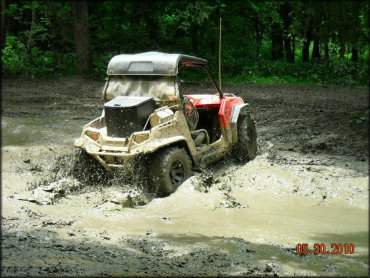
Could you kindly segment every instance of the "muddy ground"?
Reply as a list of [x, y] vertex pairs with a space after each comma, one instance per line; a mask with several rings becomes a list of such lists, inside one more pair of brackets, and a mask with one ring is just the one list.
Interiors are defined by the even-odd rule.
[[[231, 156], [197, 173], [168, 198], [157, 198], [138, 185], [117, 177], [100, 184], [90, 184], [72, 177], [75, 158], [74, 141], [80, 134], [83, 125], [100, 115], [103, 107], [100, 96], [104, 81], [73, 77], [51, 79], [23, 79], [3, 78], [2, 83], [2, 232], [1, 276], [87, 276], [116, 275], [120, 276], [229, 275], [266, 275], [270, 276], [305, 275], [333, 276], [344, 275], [368, 275], [368, 132], [365, 124], [350, 124], [351, 113], [365, 111], [369, 102], [367, 89], [362, 89], [293, 85], [223, 85], [224, 91], [237, 94], [250, 103], [251, 112], [257, 124], [259, 150], [256, 159], [247, 163], [235, 163]], [[296, 245], [306, 243], [311, 251], [316, 243], [327, 245], [325, 254], [297, 255]], [[354, 254], [328, 254], [332, 244], [354, 244]], [[208, 91], [202, 86], [191, 85], [188, 89], [195, 93]]]

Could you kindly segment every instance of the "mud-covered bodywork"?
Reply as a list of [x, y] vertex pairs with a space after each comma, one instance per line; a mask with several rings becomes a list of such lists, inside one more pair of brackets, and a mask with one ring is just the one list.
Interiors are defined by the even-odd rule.
[[[124, 107], [116, 109], [132, 109], [123, 111], [126, 118], [116, 122], [117, 125], [126, 125], [130, 131], [134, 125], [135, 130], [127, 136], [113, 136], [108, 124], [113, 122], [105, 109], [101, 116], [84, 126], [81, 136], [74, 143], [75, 147], [83, 149], [90, 155], [97, 159], [106, 170], [110, 171], [114, 168], [124, 168], [131, 164], [126, 162], [139, 156], [153, 154], [153, 161], [158, 161], [159, 165], [165, 160], [172, 164], [181, 163], [189, 164], [187, 158], [183, 161], [180, 156], [185, 150], [192, 168], [197, 167], [201, 164], [208, 164], [226, 155], [238, 141], [238, 131], [237, 126], [239, 114], [248, 107], [241, 98], [231, 94], [223, 94], [213, 76], [206, 66], [207, 60], [191, 56], [179, 54], [168, 54], [156, 52], [148, 52], [143, 54], [125, 55], [118, 55], [112, 58], [108, 65], [107, 73], [108, 77], [102, 93], [102, 98], [105, 104], [123, 97], [128, 100], [135, 98], [149, 98], [156, 103], [153, 111], [149, 111], [147, 119], [138, 124], [132, 122], [137, 121], [134, 114], [130, 115], [127, 111], [134, 111], [133, 107]], [[213, 95], [182, 94], [177, 75], [182, 67], [200, 67], [204, 69], [210, 78], [217, 93]], [[172, 175], [176, 176], [178, 172], [185, 169], [181, 166], [178, 170], [174, 169]], [[158, 153], [162, 153], [163, 159], [155, 158]], [[169, 147], [168, 154], [162, 151]], [[172, 148], [178, 148], [183, 151], [176, 151]], [[133, 121], [127, 123], [127, 117]]]
[[[151, 129], [147, 131], [134, 132], [129, 138], [123, 138], [111, 137], [107, 135], [107, 129], [104, 123], [105, 121], [104, 115], [86, 125], [83, 130], [82, 136], [75, 141], [75, 146], [85, 149], [89, 154], [93, 156], [108, 170], [112, 168], [124, 168], [124, 162], [141, 154], [151, 153], [162, 147], [177, 143], [186, 144], [190, 151], [194, 151], [194, 145], [191, 144], [191, 135], [182, 111], [174, 111], [168, 108], [168, 105], [156, 110], [151, 116]], [[160, 114], [166, 114], [165, 118]]]
[[124, 168], [127, 160], [141, 154], [152, 153], [163, 147], [176, 144], [186, 148], [190, 155], [195, 166], [199, 165], [202, 161], [206, 164], [218, 159], [230, 151], [231, 145], [226, 143], [232, 139], [231, 128], [225, 129], [225, 135], [211, 145], [209, 135], [203, 140], [208, 144], [196, 147], [193, 141], [192, 134], [201, 131], [206, 131], [202, 129], [191, 132], [188, 127], [183, 111], [179, 110], [180, 105], [176, 105], [169, 108], [167, 105], [158, 109], [150, 116], [149, 122], [151, 126], [151, 130], [135, 132], [128, 138], [120, 138], [108, 136], [104, 115], [87, 124], [83, 129], [81, 137], [74, 142], [75, 147], [83, 148], [88, 153], [94, 157], [109, 171], [113, 168]]

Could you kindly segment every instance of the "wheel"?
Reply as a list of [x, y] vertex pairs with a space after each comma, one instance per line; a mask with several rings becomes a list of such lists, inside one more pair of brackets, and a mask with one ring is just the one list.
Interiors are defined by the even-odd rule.
[[252, 160], [256, 157], [257, 151], [257, 134], [254, 120], [251, 117], [249, 113], [242, 112], [238, 117], [237, 126], [237, 142], [234, 146], [234, 155], [239, 161]]
[[96, 183], [103, 182], [107, 180], [109, 176], [107, 172], [104, 168], [95, 158], [90, 155], [83, 149], [79, 149], [76, 155], [72, 171], [72, 176], [84, 182], [92, 183]]
[[192, 175], [192, 164], [190, 159], [186, 151], [182, 148], [175, 147], [171, 147], [158, 151], [160, 152], [155, 153], [150, 164], [149, 171], [149, 175], [152, 185], [153, 189], [163, 196], [167, 196], [172, 193], [187, 179]]

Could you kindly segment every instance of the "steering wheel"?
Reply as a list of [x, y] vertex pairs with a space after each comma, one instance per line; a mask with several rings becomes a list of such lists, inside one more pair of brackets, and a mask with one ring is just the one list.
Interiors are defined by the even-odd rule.
[[195, 108], [193, 103], [186, 97], [184, 97], [183, 107], [184, 109], [184, 113], [190, 130], [195, 130], [199, 120], [199, 114], [197, 110]]

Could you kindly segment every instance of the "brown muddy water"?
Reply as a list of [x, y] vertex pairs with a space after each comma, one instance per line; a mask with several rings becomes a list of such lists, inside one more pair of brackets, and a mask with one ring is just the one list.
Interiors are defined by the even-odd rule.
[[[90, 276], [94, 275], [133, 276], [162, 276], [243, 275], [289, 276], [293, 275], [326, 276], [368, 276], [368, 132], [366, 126], [349, 124], [351, 113], [365, 111], [368, 106], [368, 90], [358, 89], [289, 85], [225, 85], [225, 91], [237, 94], [249, 102], [257, 125], [259, 152], [255, 160], [247, 163], [236, 163], [230, 156], [196, 173], [173, 194], [165, 198], [156, 198], [140, 185], [117, 177], [100, 184], [89, 184], [71, 176], [76, 152], [73, 148], [73, 142], [80, 134], [83, 125], [102, 113], [100, 94], [104, 82], [73, 77], [55, 79], [3, 79], [2, 90], [2, 276]], [[326, 244], [325, 254], [297, 255], [296, 246], [307, 242], [309, 250], [314, 251], [314, 244]], [[354, 244], [354, 254], [328, 254], [332, 244]], [[195, 93], [208, 91], [201, 86], [192, 85], [188, 89]]]

